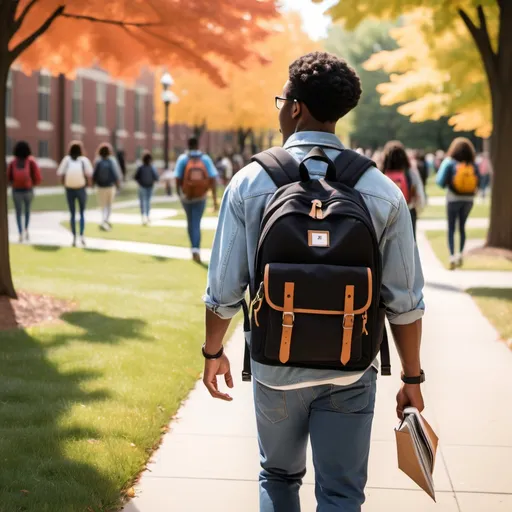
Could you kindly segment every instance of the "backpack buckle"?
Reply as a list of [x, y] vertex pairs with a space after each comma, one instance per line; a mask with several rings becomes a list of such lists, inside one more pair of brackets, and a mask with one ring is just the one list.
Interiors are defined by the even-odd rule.
[[[295, 314], [292, 312], [283, 312], [282, 318], [283, 320], [282, 327], [292, 327], [294, 324], [295, 318]], [[290, 315], [292, 320], [290, 325], [284, 323], [285, 317]]]
[[352, 329], [354, 325], [355, 319], [355, 315], [353, 314], [345, 314], [343, 320], [343, 329]]

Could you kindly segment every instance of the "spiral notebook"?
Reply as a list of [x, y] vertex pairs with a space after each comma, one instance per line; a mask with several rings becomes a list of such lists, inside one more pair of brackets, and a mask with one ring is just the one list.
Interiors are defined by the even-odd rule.
[[435, 492], [433, 478], [433, 474], [438, 443], [438, 438], [428, 423], [421, 415], [417, 409], [411, 407], [404, 410], [404, 418], [400, 424], [395, 430], [397, 444], [398, 462], [399, 468], [424, 490], [435, 502]]

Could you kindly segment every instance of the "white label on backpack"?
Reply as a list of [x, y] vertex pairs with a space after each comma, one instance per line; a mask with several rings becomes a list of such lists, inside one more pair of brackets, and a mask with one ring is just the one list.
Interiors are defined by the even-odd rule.
[[309, 246], [314, 247], [329, 247], [330, 243], [330, 235], [328, 231], [313, 231], [309, 230], [308, 233], [308, 240]]

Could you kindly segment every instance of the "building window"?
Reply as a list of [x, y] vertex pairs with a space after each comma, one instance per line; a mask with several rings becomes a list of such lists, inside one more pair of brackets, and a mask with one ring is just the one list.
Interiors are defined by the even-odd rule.
[[14, 141], [11, 137], [7, 136], [6, 139], [6, 154], [7, 156], [11, 156], [13, 154], [14, 148]]
[[135, 90], [135, 132], [144, 132], [144, 111], [145, 95]]
[[96, 124], [98, 128], [99, 127], [106, 128], [106, 97], [107, 87], [105, 83], [99, 83], [99, 81], [96, 85], [96, 114], [97, 120]]
[[116, 124], [117, 130], [124, 130], [125, 126], [125, 89], [123, 85], [118, 85], [117, 89], [116, 98]]
[[49, 144], [49, 140], [39, 140], [38, 143], [38, 157], [41, 158], [50, 158]]
[[13, 117], [13, 77], [12, 70], [9, 70], [7, 79], [6, 88], [6, 117]]
[[45, 122], [50, 122], [50, 107], [51, 85], [51, 76], [47, 74], [41, 72], [39, 75], [38, 84], [38, 120]]
[[83, 83], [81, 77], [77, 77], [73, 83], [72, 102], [72, 124], [77, 125], [82, 125], [82, 111], [83, 89]]

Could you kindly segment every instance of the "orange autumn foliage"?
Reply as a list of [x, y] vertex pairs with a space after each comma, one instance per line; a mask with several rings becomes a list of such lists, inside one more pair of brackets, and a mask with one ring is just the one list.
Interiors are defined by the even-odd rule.
[[[226, 86], [222, 88], [214, 85], [208, 78], [195, 71], [183, 69], [171, 70], [175, 80], [174, 91], [179, 98], [179, 103], [171, 107], [171, 121], [199, 126], [205, 121], [209, 129], [218, 130], [246, 129], [261, 130], [278, 129], [278, 117], [274, 102], [274, 96], [282, 93], [283, 86], [288, 77], [288, 67], [293, 60], [306, 53], [320, 49], [320, 44], [311, 40], [302, 28], [302, 20], [298, 13], [282, 13], [278, 19], [265, 23], [264, 27], [273, 33], [255, 46], [258, 54], [264, 56], [269, 62], [262, 62], [254, 57], [249, 59], [243, 69], [220, 61], [218, 65]], [[157, 118], [163, 121], [163, 108], [160, 98], [160, 91], [155, 94]]]
[[44, 67], [53, 72], [72, 73], [75, 68], [100, 63], [102, 67], [118, 78], [131, 78], [137, 76], [142, 65], [163, 65], [171, 67], [178, 65], [201, 70], [220, 85], [221, 79], [217, 69], [212, 63], [212, 58], [229, 61], [238, 65], [251, 56], [253, 43], [264, 38], [268, 32], [259, 22], [276, 16], [275, 0], [267, 0], [182, 0], [20, 0], [17, 13], [18, 19], [26, 8], [30, 7], [29, 12], [8, 46], [12, 49], [41, 26], [53, 13], [56, 17], [47, 32], [34, 42], [19, 58], [19, 63], [28, 70]]

